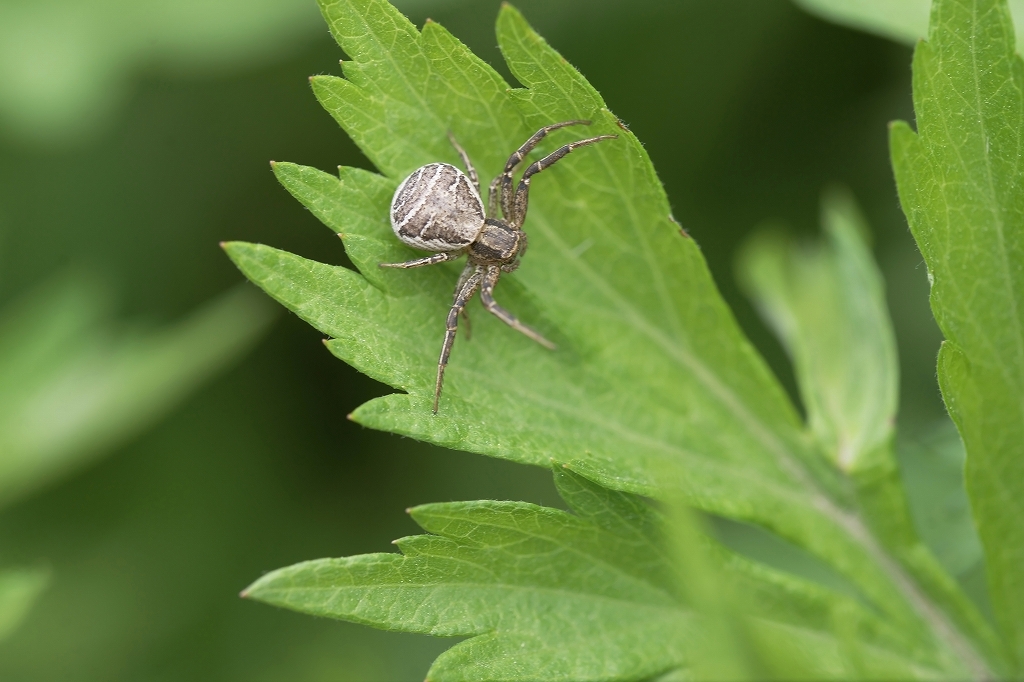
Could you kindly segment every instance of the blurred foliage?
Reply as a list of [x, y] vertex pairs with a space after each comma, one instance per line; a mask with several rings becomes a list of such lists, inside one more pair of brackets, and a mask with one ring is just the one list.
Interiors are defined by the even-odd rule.
[[826, 243], [795, 243], [784, 231], [764, 229], [748, 241], [737, 262], [737, 274], [768, 324], [776, 331], [793, 360], [810, 429], [831, 460], [843, 471], [854, 472], [876, 466], [885, 458], [894, 433], [898, 390], [898, 366], [894, 337], [885, 303], [884, 285], [868, 248], [870, 233], [850, 195], [835, 188], [824, 196], [822, 220]]
[[[79, 275], [69, 275], [42, 286], [0, 311], [0, 509], [82, 466], [154, 423], [211, 375], [245, 351], [264, 333], [273, 312], [249, 291], [238, 290], [222, 297], [177, 325], [164, 330], [121, 329], [104, 319], [107, 295], [94, 281]], [[0, 572], [0, 640], [10, 634], [48, 581], [48, 570], [20, 568]]]
[[0, 571], [0, 641], [9, 636], [27, 615], [32, 605], [45, 588], [49, 580], [49, 571], [44, 568], [20, 568]]
[[74, 274], [42, 286], [0, 312], [0, 506], [7, 505], [54, 478], [63, 475], [152, 424], [204, 380], [250, 347], [265, 332], [273, 311], [250, 291], [239, 289], [207, 305], [176, 326], [159, 330], [119, 328], [104, 319], [107, 295], [93, 281]]
[[[95, 137], [115, 119], [118, 110], [131, 95], [132, 83], [140, 73], [151, 72], [205, 76], [276, 62], [293, 52], [323, 26], [314, 3], [301, 0], [179, 0], [172, 2], [125, 0], [0, 0], [0, 133], [37, 145], [53, 146]], [[406, 0], [403, 6], [415, 6], [423, 0]]]
[[[267, 344], [156, 428], [132, 439], [112, 457], [0, 514], [0, 558], [5, 566], [49, 562], [52, 582], [19, 631], [0, 647], [0, 678], [15, 680], [418, 680], [444, 645], [419, 636], [387, 634], [238, 601], [237, 592], [262, 571], [312, 557], [389, 550], [388, 540], [416, 531], [402, 510], [412, 504], [455, 499], [521, 499], [560, 507], [548, 474], [364, 430], [343, 417], [357, 405], [387, 390], [334, 360], [306, 324], [290, 317], [274, 327]], [[930, 423], [944, 414], [933, 374], [940, 336], [928, 310], [925, 272], [895, 200], [884, 132], [887, 120], [910, 117], [908, 49], [812, 19], [784, 0], [523, 2], [516, 3], [571, 62], [583, 70], [621, 118], [645, 141], [680, 221], [701, 246], [719, 289], [790, 390], [796, 386], [781, 347], [767, 332], [732, 280], [734, 249], [751, 227], [769, 218], [784, 218], [798, 234], [817, 231], [817, 201], [823, 185], [837, 180], [851, 187], [874, 228], [900, 353], [901, 428]], [[215, 245], [222, 238], [267, 241], [318, 260], [344, 264], [333, 237], [280, 188], [265, 164], [284, 157], [325, 170], [369, 164], [310, 96], [306, 75], [336, 71], [338, 54], [310, 2], [308, 33], [263, 36], [267, 57], [172, 69], [137, 61], [106, 121], [87, 135], [36, 137], [8, 131], [0, 142], [0, 224], [5, 228], [2, 300], [14, 300], [72, 264], [104, 273], [129, 319], [174, 320], [240, 278]], [[509, 78], [494, 44], [493, 23], [499, 1], [402, 5], [419, 26], [429, 13]], [[763, 542], [765, 554], [793, 567], [792, 548]], [[47, 41], [75, 29], [49, 26]]]
[[944, 420], [903, 437], [898, 451], [911, 509], [918, 532], [950, 573], [956, 576], [963, 576], [982, 561], [982, 552], [964, 486], [964, 449], [959, 435], [951, 421]]
[[[831, 21], [877, 34], [901, 42], [912, 45], [928, 36], [929, 16], [932, 0], [793, 0], [811, 12]], [[1024, 43], [1024, 0], [1008, 0], [1016, 29], [1018, 53]]]
[[86, 135], [111, 119], [130, 91], [130, 80], [141, 70], [193, 71], [232, 70], [249, 61], [273, 62], [314, 30], [318, 17], [312, 4], [298, 0], [246, 0], [143, 2], [128, 0], [1, 0], [0, 5], [0, 119], [7, 135], [30, 136], [36, 144], [52, 144]]

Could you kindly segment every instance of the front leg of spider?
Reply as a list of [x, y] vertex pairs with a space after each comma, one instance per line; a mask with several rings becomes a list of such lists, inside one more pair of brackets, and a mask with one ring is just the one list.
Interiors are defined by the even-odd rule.
[[473, 272], [466, 278], [461, 283], [455, 294], [454, 302], [448, 314], [446, 324], [446, 331], [439, 361], [436, 379], [433, 407], [433, 414], [437, 413], [439, 400], [443, 384], [444, 373], [456, 335], [459, 316], [479, 286], [483, 275], [482, 268], [475, 266]]
[[[526, 234], [521, 230], [526, 217], [530, 179], [578, 148], [618, 136], [612, 135], [597, 136], [569, 143], [529, 166], [513, 192], [513, 174], [529, 153], [552, 131], [571, 125], [589, 125], [591, 121], [573, 120], [542, 127], [510, 156], [503, 171], [489, 186], [487, 212], [482, 201], [478, 176], [467, 154], [449, 132], [449, 139], [467, 168], [466, 173], [447, 163], [430, 163], [416, 170], [399, 185], [392, 200], [390, 215], [393, 231], [402, 242], [414, 248], [435, 252], [434, 255], [398, 263], [381, 263], [380, 267], [408, 269], [441, 263], [467, 255], [467, 264], [458, 282], [447, 318], [446, 331], [437, 369], [433, 413], [437, 414], [445, 371], [457, 331], [459, 314], [465, 315], [466, 305], [479, 288], [485, 308], [509, 326], [548, 348], [556, 346], [495, 302], [493, 291], [502, 273], [515, 271], [527, 244]], [[503, 217], [496, 215], [499, 205]]]

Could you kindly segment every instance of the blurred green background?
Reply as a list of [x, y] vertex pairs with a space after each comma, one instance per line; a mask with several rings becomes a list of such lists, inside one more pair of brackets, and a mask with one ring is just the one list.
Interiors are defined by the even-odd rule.
[[[0, 644], [1, 680], [419, 680], [446, 641], [392, 634], [293, 614], [240, 600], [236, 594], [262, 572], [308, 558], [390, 550], [390, 540], [417, 530], [402, 510], [423, 501], [492, 498], [559, 504], [547, 473], [364, 430], [344, 418], [359, 403], [389, 390], [330, 357], [313, 328], [282, 312], [257, 344], [271, 306], [236, 291], [241, 305], [191, 344], [198, 350], [229, 328], [244, 330], [161, 406], [122, 428], [88, 457], [0, 510], [0, 568], [42, 567], [50, 582], [17, 630]], [[243, 280], [216, 246], [225, 238], [263, 242], [329, 263], [346, 263], [340, 241], [276, 185], [267, 161], [288, 160], [329, 170], [339, 165], [370, 166], [312, 97], [305, 77], [337, 71], [338, 51], [311, 0], [214, 0], [165, 3], [106, 0], [0, 0], [0, 310], [10, 309], [53, 278], [95, 282], [109, 302], [104, 325], [168, 329]], [[701, 245], [725, 298], [788, 387], [794, 386], [785, 356], [737, 290], [731, 263], [742, 238], [764, 220], [783, 220], [802, 233], [816, 234], [821, 190], [834, 181], [851, 187], [872, 226], [898, 335], [902, 368], [901, 431], [912, 433], [942, 417], [933, 364], [940, 337], [928, 310], [925, 270], [900, 213], [887, 156], [887, 121], [911, 118], [909, 48], [824, 23], [784, 0], [522, 0], [516, 3], [538, 30], [592, 81], [618, 116], [646, 143], [680, 222]], [[492, 29], [499, 0], [406, 0], [398, 4], [419, 25], [430, 15], [505, 74]], [[196, 350], [164, 361], [161, 387]], [[69, 332], [57, 355], [77, 346], [80, 335]], [[79, 393], [61, 390], [66, 405], [75, 406]]]

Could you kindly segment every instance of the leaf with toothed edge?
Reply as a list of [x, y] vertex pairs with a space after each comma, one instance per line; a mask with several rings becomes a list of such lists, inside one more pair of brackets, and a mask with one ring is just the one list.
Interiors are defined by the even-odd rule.
[[[975, 665], [973, 646], [984, 635], [959, 633], [869, 531], [851, 485], [820, 453], [781, 387], [743, 335], [715, 287], [698, 246], [674, 223], [663, 188], [642, 145], [608, 110], [599, 94], [507, 4], [498, 17], [498, 41], [508, 66], [524, 88], [510, 89], [499, 75], [435, 22], [418, 30], [383, 0], [323, 0], [321, 6], [332, 32], [351, 60], [343, 62], [344, 77], [314, 76], [313, 93], [382, 173], [342, 169], [339, 176], [292, 164], [274, 163], [274, 174], [293, 195], [342, 238], [356, 271], [310, 261], [263, 245], [228, 243], [226, 252], [250, 279], [329, 337], [329, 351], [375, 379], [405, 391], [373, 400], [352, 412], [357, 422], [441, 445], [546, 467], [552, 458], [608, 488], [655, 496], [681, 493], [690, 504], [713, 513], [766, 527], [817, 554], [856, 584], [864, 599], [900, 627], [927, 660], [957, 674]], [[553, 353], [511, 330], [473, 304], [473, 337], [457, 339], [437, 416], [431, 413], [437, 359], [459, 263], [408, 271], [381, 271], [377, 264], [420, 257], [391, 234], [387, 211], [394, 188], [413, 170], [429, 162], [461, 163], [446, 134], [450, 129], [475, 162], [484, 184], [500, 171], [509, 154], [542, 125], [573, 119], [591, 119], [592, 126], [557, 130], [537, 149], [539, 155], [580, 137], [616, 133], [619, 139], [580, 149], [533, 181], [526, 225], [531, 244], [519, 270], [503, 278], [495, 292], [499, 302], [559, 346]]]
[[1017, 678], [1024, 672], [1024, 378], [1024, 170], [1021, 151], [1024, 126], [1024, 62], [1015, 52], [1014, 29], [1005, 0], [940, 0], [933, 5], [929, 37], [914, 50], [913, 89], [917, 133], [902, 121], [891, 126], [891, 154], [902, 206], [929, 271], [931, 307], [945, 339], [938, 357], [938, 376], [943, 398], [966, 449], [965, 482], [985, 556], [992, 605], [1015, 662]]
[[[678, 596], [672, 564], [661, 548], [661, 517], [637, 496], [610, 491], [564, 469], [555, 468], [556, 485], [573, 513], [524, 503], [487, 501], [422, 505], [409, 510], [415, 521], [431, 534], [396, 540], [402, 554], [379, 554], [307, 562], [269, 573], [246, 590], [243, 596], [311, 614], [349, 620], [398, 631], [470, 637], [438, 657], [427, 676], [427, 680], [591, 680], [642, 679], [687, 665], [688, 654], [702, 643], [701, 617]], [[732, 577], [752, 613], [751, 628], [762, 645], [803, 647], [817, 652], [809, 671], [818, 679], [847, 679], [852, 672], [838, 642], [827, 633], [833, 615], [840, 612], [866, 636], [861, 665], [878, 677], [909, 679], [936, 672], [893, 654], [892, 649], [907, 645], [899, 631], [858, 603], [758, 566], [709, 542], [707, 549], [719, 570]]]

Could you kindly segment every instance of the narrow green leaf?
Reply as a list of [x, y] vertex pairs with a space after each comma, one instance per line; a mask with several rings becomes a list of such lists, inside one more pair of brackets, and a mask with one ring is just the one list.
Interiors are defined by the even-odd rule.
[[[647, 504], [630, 494], [611, 492], [563, 469], [555, 474], [559, 489], [578, 515], [519, 502], [472, 502], [424, 505], [411, 510], [414, 519], [431, 534], [397, 540], [403, 555], [381, 554], [307, 562], [267, 574], [245, 591], [246, 596], [307, 613], [364, 623], [387, 629], [472, 638], [445, 652], [430, 669], [429, 680], [639, 680], [686, 665], [695, 652], [709, 643], [701, 618], [677, 594], [673, 564], [659, 548], [661, 522]], [[868, 632], [867, 665], [876, 675], [912, 679], [935, 673], [890, 652], [905, 645], [901, 634], [852, 601], [754, 565], [709, 543], [712, 561], [745, 593], [754, 633], [763, 643], [814, 649], [808, 668], [817, 679], [845, 679], [851, 672], [829, 629], [829, 615], [841, 607], [855, 627]]]
[[24, 619], [33, 604], [45, 588], [49, 580], [49, 571], [42, 569], [8, 569], [0, 572], [0, 642], [11, 635]]
[[4, 311], [0, 326], [0, 505], [6, 504], [90, 460], [157, 420], [207, 378], [249, 348], [268, 326], [273, 312], [250, 291], [235, 290], [211, 302], [177, 325], [160, 330], [120, 329], [107, 322], [105, 294], [85, 279], [70, 277], [51, 284]]
[[833, 22], [881, 35], [896, 41], [912, 44], [927, 34], [930, 0], [794, 0], [796, 4], [813, 14]]
[[918, 129], [916, 135], [905, 122], [892, 125], [892, 153], [901, 202], [929, 270], [932, 309], [945, 337], [937, 366], [943, 397], [967, 447], [966, 484], [984, 549], [993, 606], [1019, 666], [1024, 662], [1024, 489], [1024, 268], [1024, 168], [1021, 164], [1021, 135], [1024, 128], [1024, 64], [1014, 53], [1013, 29], [1005, 0], [939, 0], [933, 8], [929, 40], [918, 45], [914, 58], [914, 100]]
[[[121, 107], [126, 103], [130, 85], [139, 73], [159, 71], [202, 78], [204, 74], [234, 72], [270, 64], [303, 47], [316, 35], [318, 18], [310, 3], [275, 0], [218, 0], [214, 2], [149, 3], [132, 0], [46, 0], [42, 2], [0, 2], [0, 74], [0, 125], [10, 139], [27, 140], [47, 148], [66, 143], [79, 144], [114, 125]], [[36, 67], [52, 58], [63, 65], [40, 77]]]
[[[796, 3], [811, 13], [833, 22], [877, 34], [901, 42], [913, 45], [920, 39], [927, 37], [931, 0], [795, 0]], [[1024, 0], [1007, 0], [1013, 16], [1018, 36], [1024, 33]], [[1021, 43], [1018, 37], [1017, 50], [1021, 51]]]

